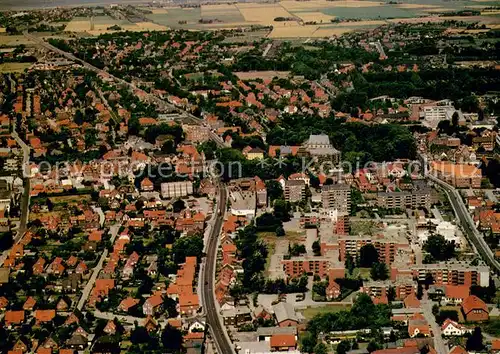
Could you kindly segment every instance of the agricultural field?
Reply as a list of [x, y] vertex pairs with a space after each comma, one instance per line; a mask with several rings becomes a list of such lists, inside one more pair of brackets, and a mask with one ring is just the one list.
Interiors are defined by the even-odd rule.
[[33, 44], [32, 42], [22, 35], [6, 35], [2, 34], [1, 36], [0, 34], [0, 46], [9, 46], [28, 45]]
[[24, 72], [24, 70], [29, 68], [34, 64], [32, 63], [23, 63], [13, 62], [11, 63], [4, 63], [0, 64], [0, 73], [3, 73]]
[[221, 21], [225, 23], [241, 23], [245, 22], [245, 19], [235, 4], [223, 4], [221, 5], [201, 5], [201, 18], [205, 20], [209, 19]]
[[[366, 0], [345, 0], [335, 1], [319, 0], [303, 1], [286, 0], [276, 3], [244, 3], [203, 5], [197, 8], [165, 7], [145, 8], [152, 13], [145, 15], [151, 22], [132, 23], [126, 20], [117, 20], [105, 15], [94, 17], [93, 22], [88, 18], [75, 18], [67, 24], [65, 31], [97, 35], [114, 31], [108, 28], [117, 25], [123, 30], [139, 31], [154, 30], [164, 30], [170, 28], [178, 28], [200, 30], [211, 30], [246, 27], [258, 25], [263, 26], [273, 26], [271, 33], [259, 33], [258, 37], [281, 38], [316, 38], [329, 37], [353, 31], [372, 28], [386, 23], [403, 22], [417, 23], [430, 21], [435, 22], [454, 19], [469, 21], [480, 21], [487, 24], [500, 24], [500, 18], [497, 11], [484, 12], [482, 16], [456, 17], [440, 17], [433, 14], [464, 9], [482, 9], [496, 3], [489, 0], [467, 0], [451, 2], [440, 0], [426, 0], [396, 4], [388, 4], [382, 1]], [[274, 21], [278, 16], [297, 20], [279, 22]], [[340, 22], [331, 23], [336, 20]]]
[[84, 17], [82, 18], [75, 18], [66, 25], [65, 32], [85, 32], [93, 35], [97, 35], [105, 33], [116, 32], [108, 28], [114, 26], [119, 26], [122, 30], [135, 31], [165, 30], [168, 28], [167, 27], [150, 22], [143, 22], [133, 23], [126, 20], [116, 20], [108, 16], [99, 16], [92, 19]]
[[[172, 7], [159, 13], [155, 13], [146, 15], [147, 18], [154, 22], [164, 26], [175, 28], [190, 28], [196, 27], [199, 23], [201, 16], [201, 8], [188, 8]], [[179, 24], [179, 21], [185, 21], [188, 22], [184, 25]]]
[[243, 3], [241, 4], [237, 4], [236, 6], [247, 22], [254, 24], [267, 25], [275, 23], [274, 20], [277, 17], [293, 17], [293, 15], [289, 12], [279, 3], [273, 4], [247, 3]]

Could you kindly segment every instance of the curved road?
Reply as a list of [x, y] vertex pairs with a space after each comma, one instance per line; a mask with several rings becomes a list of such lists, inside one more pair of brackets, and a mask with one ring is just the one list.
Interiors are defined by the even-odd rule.
[[427, 177], [445, 190], [455, 213], [470, 241], [476, 248], [478, 252], [487, 264], [498, 273], [500, 273], [500, 263], [496, 260], [492, 251], [482, 236], [478, 231], [457, 189], [445, 182], [430, 174], [425, 177]]

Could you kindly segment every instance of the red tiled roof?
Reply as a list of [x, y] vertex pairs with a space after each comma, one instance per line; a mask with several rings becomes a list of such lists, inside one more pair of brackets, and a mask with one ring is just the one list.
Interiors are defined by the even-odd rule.
[[295, 347], [297, 343], [295, 335], [291, 334], [273, 334], [270, 339], [270, 344], [271, 348], [276, 347]]
[[8, 323], [13, 323], [18, 324], [24, 322], [24, 311], [7, 311], [5, 314], [5, 322]]
[[462, 302], [462, 307], [465, 314], [467, 314], [473, 310], [481, 309], [488, 313], [489, 312], [486, 303], [474, 295], [472, 295], [468, 297]]
[[466, 285], [446, 285], [445, 290], [445, 294], [446, 298], [459, 299], [463, 300], [464, 299], [468, 297], [470, 293], [470, 287]]
[[53, 320], [56, 314], [56, 311], [54, 310], [36, 310], [35, 313], [35, 317], [38, 322], [48, 322]]
[[406, 308], [419, 308], [420, 306], [420, 302], [415, 295], [416, 294], [410, 294], [404, 299], [404, 303]]

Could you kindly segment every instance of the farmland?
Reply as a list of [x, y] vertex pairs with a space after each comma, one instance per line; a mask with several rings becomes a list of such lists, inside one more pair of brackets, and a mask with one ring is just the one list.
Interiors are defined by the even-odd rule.
[[[495, 3], [488, 0], [468, 0], [452, 2], [446, 2], [442, 0], [429, 0], [413, 3], [389, 4], [385, 2], [369, 0], [349, 0], [331, 1], [321, 0], [301, 1], [286, 0], [276, 3], [242, 3], [201, 5], [200, 7], [184, 8], [176, 6], [164, 7], [144, 6], [139, 8], [147, 11], [145, 17], [151, 21], [134, 23], [124, 20], [117, 20], [103, 14], [92, 19], [83, 17], [71, 19], [64, 31], [97, 35], [118, 30], [128, 30], [135, 31], [175, 29], [212, 30], [242, 28], [252, 26], [272, 27], [272, 31], [262, 31], [257, 38], [265, 37], [274, 38], [317, 38], [328, 37], [359, 30], [373, 28], [382, 24], [401, 22], [416, 23], [429, 21], [434, 22], [448, 20], [479, 21], [486, 24], [500, 24], [498, 11], [483, 11], [481, 16], [453, 17], [439, 17], [438, 13], [468, 9], [481, 10]], [[285, 21], [274, 21], [278, 17], [288, 19]]]
[[116, 20], [108, 16], [99, 16], [92, 19], [84, 17], [75, 18], [66, 25], [65, 30], [67, 32], [85, 32], [93, 35], [97, 35], [115, 31], [110, 27], [117, 26], [123, 30], [136, 31], [161, 30], [165, 30], [167, 27], [150, 22], [141, 22], [133, 23], [126, 20]]
[[10, 63], [4, 63], [0, 64], [0, 73], [18, 72], [22, 72], [30, 67], [31, 67], [32, 63], [21, 63], [14, 62]]

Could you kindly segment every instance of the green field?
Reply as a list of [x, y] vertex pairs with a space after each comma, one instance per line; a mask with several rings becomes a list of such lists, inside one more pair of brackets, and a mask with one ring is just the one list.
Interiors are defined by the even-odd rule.
[[338, 312], [344, 310], [349, 310], [351, 306], [350, 304], [341, 305], [339, 304], [334, 304], [330, 305], [327, 305], [319, 307], [309, 307], [304, 310], [302, 310], [302, 313], [307, 320], [309, 320], [315, 316], [319, 314], [329, 313], [334, 312]]
[[[197, 25], [201, 17], [201, 12], [200, 8], [191, 8], [187, 9], [177, 8], [169, 8], [168, 13], [156, 14], [149, 14], [145, 16], [154, 22], [168, 27], [179, 28], [185, 27], [189, 24], [189, 27], [194, 27], [191, 25], [195, 24]], [[187, 21], [187, 25], [180, 25], [178, 21]]]

